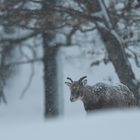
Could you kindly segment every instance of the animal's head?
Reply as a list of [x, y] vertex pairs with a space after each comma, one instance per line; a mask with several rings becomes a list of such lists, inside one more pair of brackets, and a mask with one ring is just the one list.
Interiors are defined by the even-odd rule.
[[66, 78], [70, 81], [69, 82], [65, 82], [65, 84], [69, 87], [71, 92], [70, 101], [73, 102], [79, 99], [82, 99], [83, 95], [82, 88], [86, 85], [87, 81], [86, 77], [87, 79], [87, 76], [83, 76], [85, 77], [81, 77], [78, 81], [74, 81], [70, 78], [68, 77]]

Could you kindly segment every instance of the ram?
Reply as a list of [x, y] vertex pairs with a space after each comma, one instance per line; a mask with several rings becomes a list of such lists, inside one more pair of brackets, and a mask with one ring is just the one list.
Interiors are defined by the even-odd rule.
[[95, 110], [100, 109], [113, 108], [117, 108], [134, 107], [136, 104], [136, 100], [134, 94], [130, 91], [128, 87], [123, 84], [120, 84], [112, 85], [100, 82], [92, 86], [87, 85], [87, 76], [84, 76], [77, 81], [73, 81], [71, 78], [67, 77], [67, 79], [70, 81], [64, 83], [69, 87], [71, 92], [70, 99], [71, 102], [77, 101], [79, 99], [83, 102], [86, 112], [94, 111]]

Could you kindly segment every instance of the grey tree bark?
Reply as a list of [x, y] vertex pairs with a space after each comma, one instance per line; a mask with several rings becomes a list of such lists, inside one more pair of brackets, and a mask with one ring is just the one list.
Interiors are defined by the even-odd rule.
[[59, 112], [58, 103], [58, 97], [57, 80], [57, 67], [56, 58], [58, 50], [58, 49], [59, 48], [48, 45], [50, 44], [50, 35], [44, 33], [42, 37], [43, 37], [43, 43], [44, 57], [43, 61], [44, 67], [44, 80], [45, 96], [45, 110], [44, 114], [46, 118], [52, 118], [58, 116]]
[[[44, 67], [44, 79], [45, 97], [45, 102], [44, 100], [45, 109], [44, 114], [45, 118], [53, 118], [58, 116], [59, 115], [59, 111], [58, 100], [59, 100], [58, 95], [57, 75], [57, 64], [56, 60], [58, 49], [58, 47], [49, 44], [53, 43], [52, 42], [55, 36], [55, 32], [50, 32], [52, 33], [43, 33], [42, 37], [43, 39], [43, 45], [44, 57], [43, 61]], [[46, 7], [45, 8], [45, 3], [46, 1], [44, 0], [44, 5], [42, 7], [43, 10], [47, 12], [45, 13], [50, 16], [54, 16], [55, 12], [53, 14], [53, 11], [48, 11]], [[49, 21], [48, 26], [52, 28], [56, 26], [54, 25], [58, 23], [55, 23], [50, 22]], [[46, 2], [55, 5], [57, 0], [49, 0]]]

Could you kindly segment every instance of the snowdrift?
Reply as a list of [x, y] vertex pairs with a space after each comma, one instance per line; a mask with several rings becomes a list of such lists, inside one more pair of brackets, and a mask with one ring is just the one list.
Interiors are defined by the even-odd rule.
[[0, 129], [0, 139], [3, 140], [90, 140], [88, 139], [95, 140], [139, 140], [140, 138], [139, 129], [140, 131], [140, 110], [136, 110], [130, 111], [131, 110], [123, 111], [125, 110], [120, 111], [118, 110], [116, 111], [110, 111], [94, 113], [92, 115], [80, 118], [80, 116], [76, 118], [62, 118], [54, 120], [31, 122], [16, 122], [18, 121], [8, 123], [8, 121], [6, 120], [1, 122]]

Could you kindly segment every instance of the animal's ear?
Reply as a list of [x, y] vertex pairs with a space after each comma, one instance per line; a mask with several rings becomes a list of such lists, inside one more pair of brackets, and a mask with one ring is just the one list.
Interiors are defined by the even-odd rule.
[[87, 84], [87, 79], [86, 79], [82, 81], [82, 84], [85, 85]]
[[69, 82], [65, 82], [66, 85], [70, 87], [71, 85], [71, 83]]

